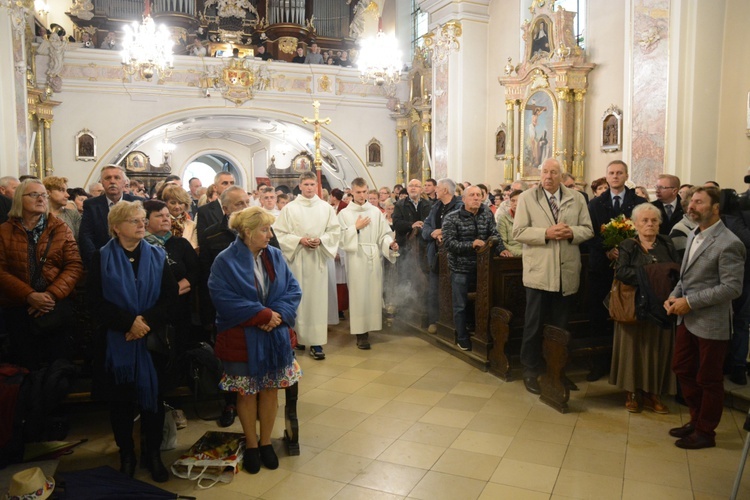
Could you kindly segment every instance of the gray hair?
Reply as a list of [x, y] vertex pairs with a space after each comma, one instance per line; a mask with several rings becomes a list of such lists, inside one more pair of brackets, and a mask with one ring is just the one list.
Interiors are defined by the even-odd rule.
[[220, 199], [220, 203], [222, 207], [228, 207], [228, 198], [231, 193], [236, 191], [240, 191], [244, 193], [245, 191], [241, 186], [233, 185], [223, 191], [219, 198]]
[[3, 176], [5, 177], [0, 177], [0, 187], [7, 188], [11, 182], [18, 182], [20, 181], [16, 178], [12, 176]]
[[445, 185], [449, 192], [454, 193], [455, 193], [456, 187], [456, 182], [449, 178], [442, 178], [437, 181], [437, 185], [441, 185], [441, 184]]
[[662, 221], [661, 211], [654, 205], [650, 203], [643, 203], [636, 206], [633, 210], [631, 215], [631, 219], [635, 222], [639, 218], [643, 212], [650, 211], [654, 212], [658, 219], [660, 225]]
[[16, 188], [11, 207], [8, 213], [8, 218], [21, 218], [23, 215], [23, 196], [28, 185], [35, 184], [41, 185], [43, 189], [45, 189], [42, 181], [37, 178], [28, 178], [21, 182], [17, 188]]

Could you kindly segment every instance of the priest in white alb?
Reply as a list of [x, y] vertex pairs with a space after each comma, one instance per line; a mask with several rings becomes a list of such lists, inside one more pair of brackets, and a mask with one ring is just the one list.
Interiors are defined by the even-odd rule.
[[316, 195], [317, 187], [317, 178], [314, 172], [305, 172], [300, 175], [299, 183], [300, 195], [282, 209], [273, 227], [283, 254], [302, 290], [302, 298], [298, 310], [296, 326], [299, 344], [310, 346], [310, 355], [317, 360], [323, 360], [325, 356], [322, 346], [327, 343], [328, 314], [328, 261], [335, 257], [341, 236], [339, 222], [332, 207]]
[[350, 334], [357, 336], [357, 347], [361, 349], [370, 349], [369, 332], [382, 330], [382, 317], [383, 257], [394, 263], [397, 257], [398, 245], [394, 239], [394, 234], [381, 211], [368, 202], [368, 187], [364, 178], [357, 178], [352, 181], [351, 187], [353, 198], [352, 202], [338, 214], [342, 237], [341, 247], [347, 254], [347, 274], [349, 293]]

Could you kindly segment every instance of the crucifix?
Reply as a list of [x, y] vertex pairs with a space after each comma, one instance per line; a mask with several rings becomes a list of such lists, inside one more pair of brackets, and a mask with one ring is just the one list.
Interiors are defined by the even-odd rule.
[[314, 115], [314, 119], [303, 117], [302, 120], [304, 124], [313, 124], [314, 128], [315, 156], [314, 163], [316, 171], [318, 187], [317, 186], [318, 196], [322, 196], [322, 159], [320, 149], [320, 138], [321, 140], [320, 128], [321, 124], [331, 124], [331, 118], [319, 119], [319, 112], [320, 104], [318, 100], [313, 101]]

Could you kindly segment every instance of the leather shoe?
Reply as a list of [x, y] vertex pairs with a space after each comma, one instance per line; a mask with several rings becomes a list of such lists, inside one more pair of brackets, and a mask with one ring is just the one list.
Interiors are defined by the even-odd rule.
[[223, 428], [231, 426], [234, 422], [236, 417], [236, 410], [235, 406], [231, 405], [226, 405], [223, 410], [218, 422], [220, 427], [224, 427]]
[[134, 476], [137, 461], [135, 452], [132, 450], [128, 451], [120, 451], [120, 459], [121, 461], [120, 472], [132, 477]]
[[715, 440], [714, 438], [701, 433], [695, 430], [693, 433], [676, 441], [675, 445], [680, 448], [685, 449], [699, 449], [715, 447]]
[[730, 373], [729, 380], [735, 384], [743, 386], [747, 385], [747, 375], [745, 366], [737, 366], [732, 368]]
[[260, 459], [263, 465], [267, 468], [271, 470], [277, 469], [279, 465], [279, 461], [277, 455], [276, 455], [272, 445], [260, 445], [259, 448]]
[[541, 389], [538, 382], [537, 377], [533, 376], [523, 378], [526, 390], [531, 393], [536, 395], [541, 394]]
[[679, 438], [683, 438], [688, 436], [694, 432], [695, 428], [693, 423], [689, 422], [681, 427], [673, 428], [669, 430], [669, 435], [673, 437]]
[[160, 451], [156, 451], [154, 452], [149, 452], [148, 455], [146, 464], [148, 469], [151, 474], [152, 478], [155, 482], [163, 483], [169, 481], [169, 473], [161, 459]]

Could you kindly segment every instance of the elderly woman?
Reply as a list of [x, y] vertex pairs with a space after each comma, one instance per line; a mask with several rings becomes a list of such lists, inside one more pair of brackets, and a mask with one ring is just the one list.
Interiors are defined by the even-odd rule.
[[395, 202], [389, 198], [384, 205], [384, 212], [386, 220], [393, 231], [394, 226], [393, 219], [393, 214], [395, 210]]
[[179, 345], [178, 351], [185, 347], [183, 340], [187, 340], [191, 325], [191, 293], [197, 286], [200, 274], [200, 265], [197, 254], [192, 246], [185, 238], [172, 235], [172, 217], [166, 203], [160, 200], [149, 200], [144, 203], [144, 208], [146, 212], [146, 235], [145, 240], [151, 244], [162, 248], [166, 251], [168, 264], [179, 288], [179, 297], [176, 305], [177, 309], [172, 324], [177, 328]]
[[68, 201], [70, 197], [67, 190], [67, 185], [68, 179], [64, 177], [49, 176], [44, 179], [43, 183], [49, 196], [49, 208], [50, 214], [54, 215], [62, 220], [69, 226], [73, 233], [77, 242], [81, 219], [81, 215], [78, 210], [68, 207]]
[[174, 236], [182, 237], [189, 241], [193, 248], [197, 248], [198, 244], [196, 224], [190, 217], [188, 211], [191, 204], [191, 200], [190, 196], [182, 187], [175, 185], [167, 185], [162, 191], [160, 199], [166, 203], [171, 217], [171, 231]]
[[[271, 436], [277, 411], [277, 390], [295, 384], [302, 373], [294, 357], [290, 339], [290, 329], [294, 326], [301, 297], [301, 289], [286, 263], [280, 250], [267, 246], [272, 236], [271, 225], [275, 218], [259, 207], [251, 207], [232, 214], [228, 226], [238, 233], [236, 240], [215, 259], [208, 282], [209, 291], [217, 312], [216, 322], [218, 334], [215, 349], [216, 355], [223, 361], [225, 372], [220, 384], [221, 389], [238, 393], [237, 411], [246, 437], [244, 469], [253, 475], [259, 471], [261, 464], [270, 469], [276, 469], [279, 464], [271, 442]], [[260, 418], [260, 441], [256, 433], [256, 418]]]
[[[670, 367], [674, 345], [672, 328], [664, 328], [647, 320], [628, 324], [615, 321], [615, 328], [613, 352], [609, 383], [627, 391], [626, 402], [626, 409], [631, 412], [640, 412], [643, 408], [665, 415], [670, 410], [661, 402], [660, 394], [674, 394], [676, 387], [675, 377]], [[632, 213], [632, 218], [637, 234], [635, 238], [623, 241], [619, 247], [619, 254], [615, 276], [623, 283], [635, 286], [639, 285], [638, 268], [659, 263], [677, 263], [677, 253], [669, 237], [659, 234], [661, 219], [660, 210], [649, 202], [636, 206]]]
[[510, 193], [510, 205], [508, 211], [500, 214], [497, 218], [497, 226], [498, 232], [507, 250], [510, 251], [513, 257], [518, 257], [522, 256], [523, 245], [515, 240], [512, 235], [513, 231], [513, 223], [518, 202], [518, 198], [523, 191], [519, 190], [515, 190]]
[[0, 225], [0, 301], [10, 342], [9, 361], [31, 369], [36, 369], [41, 364], [71, 355], [66, 332], [72, 319], [72, 307], [68, 300], [83, 272], [82, 262], [72, 231], [63, 221], [48, 214], [48, 195], [42, 182], [37, 179], [26, 179], [16, 188], [8, 221]]
[[136, 459], [133, 435], [134, 417], [140, 413], [142, 441], [145, 445], [142, 455], [154, 481], [165, 482], [170, 477], [160, 457], [164, 412], [160, 383], [164, 379], [167, 356], [153, 346], [164, 345], [162, 336], [172, 315], [178, 291], [177, 284], [169, 268], [165, 251], [145, 241], [146, 215], [141, 202], [120, 201], [109, 210], [108, 223], [111, 240], [93, 254], [87, 280], [87, 292], [93, 317], [98, 318], [101, 334], [97, 339], [102, 354], [96, 361], [93, 394], [94, 398], [109, 400], [110, 420], [116, 444], [119, 448], [122, 472], [132, 477], [135, 471]]

